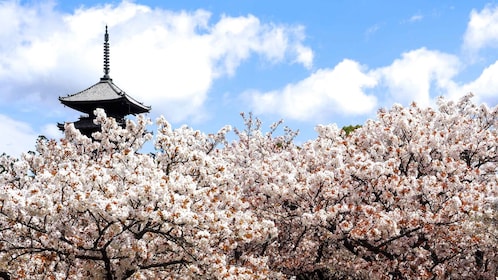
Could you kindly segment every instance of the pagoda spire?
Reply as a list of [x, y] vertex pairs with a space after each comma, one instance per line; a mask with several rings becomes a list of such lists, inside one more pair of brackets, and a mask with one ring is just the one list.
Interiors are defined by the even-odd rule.
[[109, 80], [110, 78], [109, 74], [110, 70], [109, 56], [110, 52], [109, 47], [109, 37], [107, 24], [105, 28], [104, 45], [104, 75], [102, 78], [102, 80]]

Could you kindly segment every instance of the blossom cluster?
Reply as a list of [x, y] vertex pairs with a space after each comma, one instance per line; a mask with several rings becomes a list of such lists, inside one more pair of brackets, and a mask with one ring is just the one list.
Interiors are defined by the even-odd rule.
[[139, 153], [142, 146], [153, 138], [147, 130], [150, 121], [141, 116], [122, 127], [100, 109], [96, 110], [96, 121], [103, 128], [91, 138], [84, 136], [71, 124], [66, 125], [64, 138], [59, 141], [39, 138], [36, 152], [27, 152], [19, 159], [0, 155], [0, 271], [16, 279], [278, 279], [314, 277], [360, 279], [433, 279], [466, 278], [494, 279], [498, 274], [498, 130], [498, 109], [472, 103], [470, 94], [456, 102], [439, 99], [438, 109], [396, 105], [388, 110], [380, 110], [377, 117], [348, 134], [334, 125], [317, 125], [318, 137], [298, 145], [293, 142], [296, 132], [286, 128], [283, 136], [274, 135], [281, 122], [275, 123], [267, 134], [262, 132], [261, 123], [251, 115], [243, 115], [246, 125], [244, 130], [233, 129], [238, 139], [230, 142], [226, 136], [232, 129], [228, 125], [217, 133], [207, 135], [185, 126], [175, 129], [163, 118], [158, 119], [154, 154]]

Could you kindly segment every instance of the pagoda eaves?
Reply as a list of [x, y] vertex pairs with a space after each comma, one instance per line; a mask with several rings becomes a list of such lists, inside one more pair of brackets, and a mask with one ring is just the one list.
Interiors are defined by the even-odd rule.
[[58, 97], [61, 103], [71, 108], [87, 114], [92, 115], [96, 107], [103, 108], [109, 116], [119, 115], [126, 116], [124, 115], [133, 114], [146, 113], [150, 111], [150, 106], [146, 106], [132, 98], [113, 83], [111, 79], [106, 79], [102, 78], [99, 82], [84, 90], [75, 94], [64, 97]]

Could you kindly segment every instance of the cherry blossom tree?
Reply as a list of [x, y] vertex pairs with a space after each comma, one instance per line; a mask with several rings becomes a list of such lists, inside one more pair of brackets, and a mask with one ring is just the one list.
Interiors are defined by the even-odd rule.
[[468, 95], [457, 103], [440, 99], [437, 110], [421, 108], [414, 104], [407, 108], [396, 105], [390, 111], [380, 110], [377, 120], [369, 121], [349, 135], [332, 125], [317, 127], [318, 138], [297, 146], [283, 138], [261, 133], [259, 128], [238, 133], [241, 139], [223, 150], [226, 159], [232, 163], [231, 170], [238, 170], [240, 184], [248, 200], [259, 216], [272, 219], [279, 229], [278, 241], [256, 250], [270, 258], [272, 267], [288, 275], [319, 278], [400, 279], [494, 278], [498, 273], [498, 267], [496, 224], [491, 222], [492, 208], [489, 201], [497, 196], [497, 110], [473, 104]]
[[215, 278], [252, 279], [264, 275], [279, 275], [268, 270], [265, 258], [234, 255], [233, 248], [239, 244], [263, 242], [277, 233], [272, 221], [262, 219], [254, 215], [236, 190], [226, 188], [233, 179], [219, 159], [210, 155], [219, 139], [223, 138], [224, 129], [218, 135], [207, 136], [187, 128], [173, 130], [163, 118], [158, 121], [160, 129], [156, 145], [160, 149], [155, 158], [135, 152], [152, 136], [145, 130], [147, 121], [141, 117], [136, 124], [129, 121], [125, 129], [118, 126], [115, 121], [99, 110], [96, 121], [102, 125], [102, 132], [94, 135], [95, 141], [83, 136], [71, 125], [66, 125], [66, 137], [59, 142], [40, 139], [36, 153], [25, 154], [21, 161], [2, 156], [0, 212], [0, 270], [8, 271], [13, 278], [68, 279], [142, 279]]
[[153, 137], [147, 130], [148, 120], [141, 117], [122, 128], [100, 110], [95, 113], [102, 130], [91, 139], [81, 135], [72, 125], [66, 125], [66, 136], [59, 141], [39, 138], [36, 152], [25, 153], [20, 159], [0, 155], [0, 271], [13, 278], [48, 279], [309, 279], [494, 279], [498, 274], [498, 165], [498, 109], [472, 103], [470, 94], [456, 102], [439, 99], [437, 109], [396, 105], [388, 110], [380, 110], [376, 119], [368, 121], [348, 134], [334, 125], [317, 125], [318, 137], [298, 145], [293, 141], [297, 133], [285, 127], [283, 135], [276, 135], [282, 124], [277, 121], [266, 134], [259, 119], [244, 115], [245, 126], [243, 130], [234, 129], [237, 139], [229, 142], [225, 136], [231, 129], [228, 125], [215, 134], [207, 135], [187, 127], [173, 128], [164, 118], [157, 119], [156, 154], [143, 154], [138, 150]]

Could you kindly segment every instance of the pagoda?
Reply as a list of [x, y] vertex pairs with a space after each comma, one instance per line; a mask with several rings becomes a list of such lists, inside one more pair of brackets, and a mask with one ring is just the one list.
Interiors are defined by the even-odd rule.
[[[74, 124], [75, 128], [79, 130], [84, 135], [91, 137], [92, 133], [100, 130], [100, 126], [92, 122], [95, 118], [94, 111], [97, 108], [103, 108], [108, 117], [113, 117], [121, 126], [125, 126], [125, 116], [132, 114], [148, 113], [151, 108], [142, 104], [131, 97], [114, 84], [109, 75], [110, 69], [109, 56], [110, 52], [109, 47], [109, 35], [106, 25], [104, 40], [104, 75], [99, 82], [84, 90], [74, 94], [63, 97], [59, 97], [59, 101], [64, 105], [81, 112], [84, 113]], [[58, 128], [64, 132], [64, 123], [58, 123]]]

